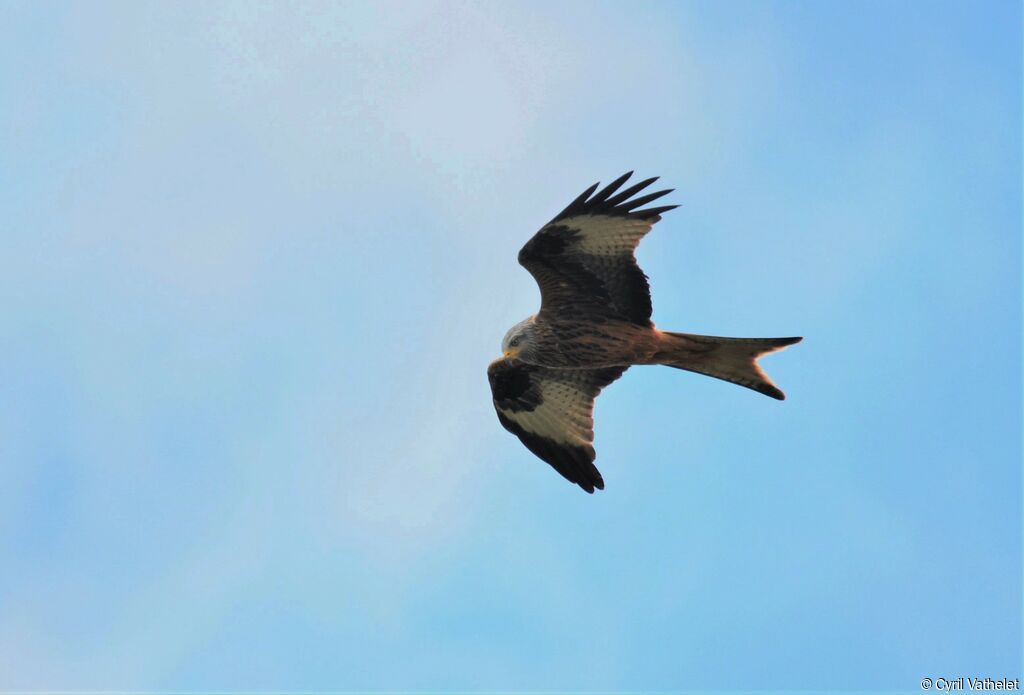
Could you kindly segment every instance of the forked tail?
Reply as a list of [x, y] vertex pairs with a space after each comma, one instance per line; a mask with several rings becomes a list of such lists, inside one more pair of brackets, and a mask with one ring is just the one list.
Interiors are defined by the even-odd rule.
[[801, 341], [802, 337], [776, 338], [733, 338], [708, 336], [662, 331], [662, 346], [651, 362], [685, 370], [700, 373], [740, 385], [779, 400], [785, 400], [785, 395], [760, 368], [756, 361], [763, 355], [774, 352]]

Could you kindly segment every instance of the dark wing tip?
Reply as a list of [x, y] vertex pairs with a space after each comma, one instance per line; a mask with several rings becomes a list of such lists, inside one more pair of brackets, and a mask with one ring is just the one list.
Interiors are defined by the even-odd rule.
[[590, 473], [590, 478], [575, 481], [579, 487], [589, 494], [593, 494], [595, 490], [604, 490], [605, 484], [600, 473], [595, 468]]
[[618, 193], [607, 201], [611, 205], [617, 205], [639, 192], [654, 182], [658, 180], [659, 177], [653, 177], [642, 181]]
[[[649, 194], [630, 200], [631, 197], [658, 179], [658, 177], [647, 179], [616, 193], [620, 186], [634, 174], [632, 170], [616, 179], [595, 195], [591, 196], [600, 184], [594, 184], [551, 220], [550, 224], [573, 216], [593, 214], [627, 217], [638, 219], [649, 219], [659, 214], [650, 210], [633, 211], [637, 208], [670, 193], [674, 189], [668, 189]], [[662, 212], [678, 207], [674, 205], [652, 209]]]
[[664, 196], [674, 191], [674, 189], [664, 189], [664, 190], [653, 192], [637, 198], [635, 198], [619, 205], [618, 207], [626, 211], [631, 211], [646, 204]]
[[589, 205], [588, 199], [600, 185], [600, 182], [596, 182], [585, 190], [572, 201], [566, 208], [553, 218], [552, 222], [579, 214]]
[[655, 223], [659, 219], [661, 214], [679, 207], [679, 205], [669, 205], [635, 211], [631, 213], [631, 215], [640, 219], [654, 219]]
[[630, 171], [614, 180], [592, 198], [588, 201], [588, 205], [595, 205], [604, 202], [613, 193], [634, 173]]
[[594, 489], [603, 489], [604, 483], [602, 476], [594, 464], [595, 454], [591, 446], [586, 447], [553, 440], [539, 434], [527, 430], [504, 414], [500, 404], [495, 402], [499, 421], [505, 429], [516, 435], [526, 448], [543, 461], [548, 464], [559, 474], [568, 481], [577, 485], [589, 493], [593, 493]]

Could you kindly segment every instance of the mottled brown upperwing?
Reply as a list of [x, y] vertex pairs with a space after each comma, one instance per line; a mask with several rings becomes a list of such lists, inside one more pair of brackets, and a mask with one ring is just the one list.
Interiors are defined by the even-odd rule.
[[565, 370], [545, 368], [509, 359], [500, 359], [489, 365], [488, 374], [494, 404], [500, 424], [519, 438], [530, 451], [553, 467], [557, 472], [589, 493], [604, 488], [603, 478], [594, 464], [596, 453], [593, 447], [593, 402], [603, 388], [621, 376], [629, 368], [624, 366], [592, 370]]
[[603, 317], [624, 320], [640, 325], [650, 325], [651, 299], [646, 276], [637, 264], [634, 253], [640, 240], [660, 218], [660, 214], [678, 206], [674, 205], [639, 210], [635, 209], [669, 193], [670, 189], [631, 198], [658, 178], [647, 179], [617, 193], [618, 188], [633, 174], [628, 172], [594, 195], [598, 183], [589, 188], [531, 238], [521, 250], [518, 259], [537, 281], [542, 295], [540, 319], [553, 322], [568, 318], [578, 319]]

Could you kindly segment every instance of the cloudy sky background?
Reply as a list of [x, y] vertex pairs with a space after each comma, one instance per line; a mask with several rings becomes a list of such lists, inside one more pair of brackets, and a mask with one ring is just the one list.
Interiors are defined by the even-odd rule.
[[[1021, 675], [1021, 11], [1018, 3], [418, 3], [4, 3], [0, 20], [0, 689], [634, 690], [846, 688], [918, 691], [920, 677]], [[630, 170], [663, 177], [681, 207], [666, 216], [638, 252], [653, 288], [656, 321], [664, 328], [736, 336], [805, 335], [804, 343], [764, 362], [789, 399], [782, 404], [728, 384], [670, 369], [636, 368], [604, 393], [597, 407], [597, 447], [607, 490], [592, 497], [565, 483], [497, 425], [484, 372], [508, 326], [537, 309], [538, 291], [514, 255], [532, 233], [586, 186]]]

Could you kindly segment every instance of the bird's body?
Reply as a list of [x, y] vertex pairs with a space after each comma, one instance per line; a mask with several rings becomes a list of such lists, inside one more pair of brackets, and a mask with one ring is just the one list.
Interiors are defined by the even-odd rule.
[[518, 359], [535, 365], [559, 369], [596, 368], [610, 366], [625, 366], [644, 363], [656, 353], [660, 342], [659, 333], [652, 325], [645, 326], [612, 318], [604, 318], [600, 321], [568, 319], [553, 321], [535, 315], [516, 325], [521, 327], [526, 340], [517, 355]]
[[657, 179], [650, 179], [618, 192], [630, 172], [595, 194], [596, 183], [537, 233], [520, 251], [519, 261], [536, 278], [542, 293], [541, 311], [519, 323], [507, 332], [502, 344], [504, 355], [487, 368], [494, 402], [501, 425], [518, 436], [531, 451], [584, 490], [603, 489], [604, 482], [594, 463], [592, 405], [599, 392], [632, 365], [659, 364], [697, 372], [736, 383], [781, 400], [785, 397], [756, 365], [757, 357], [797, 342], [800, 338], [757, 339], [725, 338], [659, 331], [651, 321], [651, 303], [648, 283], [633, 254], [639, 241], [671, 206], [635, 209], [670, 192], [662, 191], [635, 198], [631, 197]]

